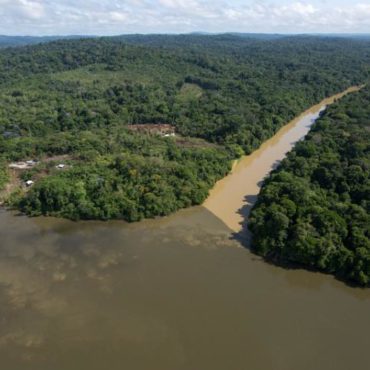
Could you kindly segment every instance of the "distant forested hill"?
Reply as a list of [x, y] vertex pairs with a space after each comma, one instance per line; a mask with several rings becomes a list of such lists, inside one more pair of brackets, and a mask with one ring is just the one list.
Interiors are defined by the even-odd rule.
[[265, 182], [258, 201], [251, 214], [249, 227], [253, 233], [253, 243], [255, 251], [266, 258], [276, 261], [292, 262], [331, 273], [363, 285], [370, 284], [370, 88], [368, 87], [360, 92], [350, 95], [328, 108], [327, 112], [318, 120], [305, 140], [299, 143], [278, 168]]
[[[370, 70], [370, 42], [316, 37], [290, 37], [261, 39], [230, 34], [212, 36], [202, 35], [153, 35], [143, 36], [137, 35], [95, 39], [63, 40], [39, 45], [5, 49], [0, 52], [0, 163], [31, 158], [68, 157], [71, 165], [63, 171], [54, 171], [43, 159], [38, 167], [22, 175], [22, 179], [33, 179], [36, 184], [27, 192], [21, 190], [11, 199], [29, 214], [50, 214], [73, 218], [124, 218], [130, 220], [167, 214], [179, 208], [202, 202], [215, 181], [227, 173], [231, 159], [254, 150], [265, 140], [273, 135], [283, 124], [308, 107], [325, 97], [366, 80]], [[176, 128], [176, 139], [130, 132], [129, 125], [142, 123], [153, 124], [166, 123]]]
[[82, 36], [46, 36], [42, 37], [30, 36], [8, 36], [0, 35], [0, 48], [9, 47], [22, 46], [50, 42], [62, 39], [74, 39], [85, 38]]

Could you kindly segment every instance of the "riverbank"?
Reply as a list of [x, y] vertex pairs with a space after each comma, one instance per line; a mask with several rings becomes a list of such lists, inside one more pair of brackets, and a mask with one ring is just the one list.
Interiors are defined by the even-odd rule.
[[264, 178], [271, 172], [293, 147], [297, 141], [301, 140], [308, 132], [313, 124], [327, 106], [333, 103], [347, 94], [359, 91], [364, 85], [351, 87], [342, 92], [325, 99], [318, 104], [311, 107], [279, 130], [273, 137], [262, 144], [260, 148], [249, 155], [243, 157], [238, 161], [229, 175], [223, 179], [219, 181], [211, 191], [203, 206], [226, 224], [229, 228], [235, 232], [241, 232], [244, 223], [257, 199]]

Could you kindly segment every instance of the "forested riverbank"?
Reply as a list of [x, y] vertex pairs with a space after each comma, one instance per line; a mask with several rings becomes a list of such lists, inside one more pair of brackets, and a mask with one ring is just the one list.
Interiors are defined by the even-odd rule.
[[281, 263], [295, 263], [328, 272], [357, 284], [368, 285], [370, 281], [370, 120], [370, 88], [366, 87], [359, 92], [349, 95], [330, 107], [314, 125], [311, 131], [304, 141], [298, 143], [294, 149], [265, 182], [256, 205], [252, 211], [248, 226], [253, 234], [253, 248], [256, 252], [269, 260]]
[[[30, 215], [50, 215], [76, 219], [103, 219], [120, 218], [133, 222], [148, 217], [163, 216], [182, 208], [203, 203], [214, 183], [229, 172], [232, 160], [255, 150], [284, 124], [304, 110], [324, 98], [365, 80], [369, 72], [370, 43], [364, 41], [314, 37], [287, 37], [265, 40], [226, 35], [214, 36], [157, 36], [91, 39], [63, 41], [0, 51], [0, 187], [5, 185], [9, 175], [7, 168], [10, 162], [36, 160], [36, 166], [17, 174], [22, 182], [31, 181], [31, 188], [17, 187], [7, 202]], [[131, 131], [132, 124], [164, 124], [174, 127], [175, 137]], [[63, 169], [57, 167], [60, 162], [51, 159], [64, 157]]]
[[307, 110], [282, 127], [274, 136], [266, 141], [255, 151], [252, 154], [244, 156], [235, 162], [232, 172], [227, 176], [219, 181], [211, 190], [209, 196], [203, 204], [204, 206], [221, 220], [249, 247], [250, 245], [249, 232], [244, 233], [249, 216], [251, 210], [258, 198], [263, 181], [277, 165], [282, 160], [286, 157], [287, 153], [293, 149], [295, 144], [306, 136], [313, 124], [327, 107], [345, 96], [361, 89], [361, 86], [354, 86], [338, 94], [332, 96], [311, 107]]

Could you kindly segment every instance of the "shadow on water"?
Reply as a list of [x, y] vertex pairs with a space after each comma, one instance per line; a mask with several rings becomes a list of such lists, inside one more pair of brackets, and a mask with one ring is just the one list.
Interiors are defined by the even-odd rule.
[[[252, 235], [248, 227], [248, 222], [250, 214], [258, 199], [258, 194], [249, 194], [244, 197], [242, 207], [236, 213], [241, 216], [243, 220], [240, 224], [241, 228], [240, 232], [235, 232], [232, 234], [232, 238], [242, 244], [246, 248], [252, 250]], [[269, 175], [275, 170], [277, 169], [281, 162], [280, 160], [276, 160], [271, 167], [271, 171]], [[262, 188], [265, 178], [257, 183], [259, 191]]]
[[[258, 195], [253, 194], [244, 196], [243, 206], [236, 212], [244, 219], [240, 224], [242, 229], [238, 232], [233, 232], [230, 239], [236, 241], [241, 245], [253, 253], [257, 257], [270, 265], [272, 265], [287, 270], [305, 270], [313, 273], [331, 275], [330, 273], [302, 264], [270, 257], [262, 257], [255, 253], [253, 246], [253, 236], [248, 226], [251, 212], [258, 200]], [[334, 275], [334, 278], [339, 281], [352, 288], [365, 289], [369, 287], [362, 287], [346, 279], [339, 275]], [[281, 161], [276, 161], [271, 168], [273, 170], [277, 169]], [[260, 181], [257, 188], [261, 189], [263, 185], [264, 181]]]

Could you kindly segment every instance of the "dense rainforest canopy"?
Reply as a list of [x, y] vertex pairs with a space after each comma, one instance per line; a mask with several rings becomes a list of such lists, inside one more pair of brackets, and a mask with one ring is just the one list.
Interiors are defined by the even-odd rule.
[[311, 131], [304, 141], [298, 143], [295, 148], [265, 182], [258, 201], [251, 213], [249, 227], [253, 234], [253, 245], [257, 253], [273, 261], [292, 262], [329, 272], [363, 285], [370, 284], [370, 88], [368, 87], [359, 92], [349, 95], [327, 109], [326, 113], [315, 123]]
[[[315, 37], [250, 37], [234, 35], [205, 36], [199, 35], [155, 36], [127, 36], [96, 39], [64, 40], [37, 45], [0, 50], [0, 188], [15, 177], [7, 168], [9, 162], [34, 159], [40, 161], [36, 167], [21, 173], [21, 181], [32, 180], [36, 184], [26, 191], [22, 185], [8, 200], [30, 215], [53, 215], [71, 218], [99, 219], [122, 218], [132, 221], [169, 213], [177, 209], [202, 202], [215, 182], [229, 171], [231, 160], [255, 149], [295, 115], [327, 96], [364, 81], [368, 77], [370, 69], [370, 43], [366, 41]], [[176, 138], [130, 131], [131, 124], [169, 124], [176, 128]], [[67, 166], [60, 171], [54, 167], [62, 158]]]

